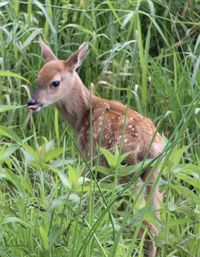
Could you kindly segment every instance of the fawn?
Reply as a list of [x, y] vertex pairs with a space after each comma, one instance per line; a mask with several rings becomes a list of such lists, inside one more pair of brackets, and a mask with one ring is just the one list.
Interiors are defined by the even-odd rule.
[[[107, 149], [112, 149], [120, 144], [122, 153], [131, 152], [125, 160], [127, 164], [135, 164], [144, 159], [144, 157], [153, 158], [157, 157], [163, 151], [163, 139], [157, 131], [153, 123], [150, 119], [144, 117], [132, 109], [127, 109], [127, 107], [120, 103], [103, 99], [92, 94], [84, 85], [76, 71], [81, 64], [88, 51], [88, 43], [84, 44], [66, 60], [58, 60], [50, 48], [41, 39], [40, 42], [42, 54], [46, 63], [40, 71], [37, 80], [37, 87], [31, 99], [28, 100], [28, 109], [34, 111], [38, 111], [51, 104], [55, 104], [57, 108], [67, 122], [76, 131], [80, 148], [87, 159], [90, 158], [90, 117], [92, 109], [92, 139], [94, 152], [96, 149], [96, 145], [98, 144]], [[162, 200], [162, 195], [159, 190], [157, 185], [152, 198], [152, 203], [157, 210], [156, 217], [160, 218], [159, 212], [160, 204]], [[156, 254], [156, 249], [154, 241], [152, 239], [146, 242], [147, 254], [148, 257], [154, 257]], [[146, 194], [148, 195], [156, 178], [158, 171], [154, 169], [146, 190]], [[156, 233], [157, 229], [151, 224], [146, 222], [148, 229], [150, 233]], [[141, 180], [145, 180], [151, 169], [149, 168], [141, 175]], [[102, 159], [102, 164], [106, 165], [105, 160]]]

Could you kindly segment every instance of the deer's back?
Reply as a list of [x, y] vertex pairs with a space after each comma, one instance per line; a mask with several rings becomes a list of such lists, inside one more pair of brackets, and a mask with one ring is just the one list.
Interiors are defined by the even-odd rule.
[[[120, 103], [97, 98], [96, 97], [92, 103], [92, 108], [86, 112], [84, 116], [78, 131], [78, 139], [80, 147], [87, 158], [90, 156], [90, 134], [92, 135], [93, 151], [96, 152], [97, 146], [101, 146], [107, 149], [113, 149], [117, 146], [121, 147], [122, 153], [127, 152], [131, 152], [126, 160], [127, 164], [133, 164], [143, 159], [148, 148], [148, 158], [154, 158], [163, 150], [163, 140], [159, 133], [156, 130], [155, 126], [151, 120], [144, 117], [132, 109], [127, 109], [127, 107]], [[90, 125], [90, 118], [92, 122], [92, 129]]]

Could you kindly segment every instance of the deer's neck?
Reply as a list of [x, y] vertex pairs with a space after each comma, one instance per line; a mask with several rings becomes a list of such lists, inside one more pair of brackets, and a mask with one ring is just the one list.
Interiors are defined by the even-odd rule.
[[84, 85], [79, 77], [77, 73], [75, 73], [73, 79], [73, 88], [71, 94], [65, 96], [62, 100], [57, 103], [57, 107], [60, 112], [63, 116], [66, 121], [71, 125], [71, 127], [77, 131], [80, 126], [80, 124], [86, 111], [90, 108], [90, 103], [91, 93]]

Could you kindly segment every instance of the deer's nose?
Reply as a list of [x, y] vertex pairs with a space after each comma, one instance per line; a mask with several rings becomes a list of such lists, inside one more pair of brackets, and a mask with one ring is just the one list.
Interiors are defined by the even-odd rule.
[[37, 102], [34, 98], [30, 98], [27, 102], [28, 106], [36, 104]]

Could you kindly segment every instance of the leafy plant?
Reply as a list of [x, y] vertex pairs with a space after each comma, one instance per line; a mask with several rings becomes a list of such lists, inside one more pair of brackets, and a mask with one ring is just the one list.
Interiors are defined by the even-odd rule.
[[[135, 190], [139, 175], [145, 165], [152, 165], [161, 169], [155, 185], [159, 184], [164, 192], [164, 203], [161, 207], [161, 232], [155, 240], [158, 247], [158, 256], [172, 256], [189, 257], [200, 256], [199, 196], [200, 152], [199, 148], [200, 138], [199, 108], [200, 96], [199, 92], [200, 78], [199, 67], [200, 63], [199, 8], [199, 1], [109, 1], [87, 1], [53, 0], [35, 1], [1, 1], [0, 52], [0, 217], [0, 256], [64, 256], [81, 257], [100, 256], [109, 257], [145, 255], [144, 234], [142, 238], [137, 237], [144, 219], [149, 219], [154, 223], [150, 204], [141, 205], [145, 182], [140, 193]], [[27, 100], [33, 91], [37, 75], [43, 63], [38, 42], [39, 36], [48, 42], [58, 57], [64, 60], [85, 41], [90, 42], [90, 53], [79, 71], [84, 83], [91, 86], [96, 95], [121, 102], [153, 119], [158, 124], [158, 128], [168, 139], [163, 157], [156, 160], [146, 160], [134, 166], [123, 166], [124, 155], [117, 148], [112, 152], [104, 149], [100, 152], [108, 162], [109, 168], [91, 166], [83, 160], [75, 144], [76, 135], [59, 117], [58, 112], [51, 107], [29, 117], [26, 106]], [[133, 171], [137, 174], [126, 183], [119, 185], [118, 181]], [[101, 172], [104, 176], [98, 180], [89, 172]], [[127, 208], [118, 210], [123, 200]]]

